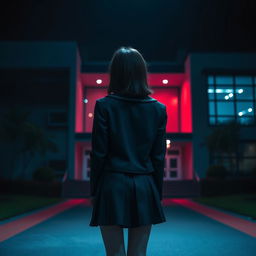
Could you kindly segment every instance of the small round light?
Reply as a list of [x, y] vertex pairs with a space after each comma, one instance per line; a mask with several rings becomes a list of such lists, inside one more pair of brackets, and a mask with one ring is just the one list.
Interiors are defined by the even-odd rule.
[[102, 82], [102, 80], [101, 79], [97, 79], [96, 82], [97, 84], [101, 84]]
[[166, 142], [167, 144], [171, 144], [171, 140], [169, 139], [167, 139]]
[[229, 97], [233, 97], [233, 93], [229, 93], [228, 97], [229, 95]]
[[84, 103], [88, 103], [88, 99], [84, 99]]
[[239, 89], [238, 92], [239, 94], [243, 93], [243, 89]]
[[252, 108], [248, 108], [248, 112], [252, 112], [253, 109]]
[[243, 112], [239, 112], [238, 115], [241, 116], [243, 115]]
[[163, 79], [162, 82], [163, 84], [167, 84], [168, 82], [168, 80], [167, 79]]
[[90, 118], [94, 115], [90, 112], [88, 115], [89, 118], [90, 116]]
[[228, 94], [227, 96], [226, 94], [225, 99], [228, 100], [229, 98]]

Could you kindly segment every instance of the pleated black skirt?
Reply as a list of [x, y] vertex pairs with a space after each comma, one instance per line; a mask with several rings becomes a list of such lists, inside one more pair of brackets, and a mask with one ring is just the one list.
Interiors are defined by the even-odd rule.
[[91, 218], [89, 226], [110, 225], [117, 225], [124, 228], [137, 227], [144, 225], [161, 223], [166, 221], [163, 209], [155, 183], [151, 174], [147, 175], [141, 174], [134, 174], [118, 172], [107, 172], [100, 178], [98, 189], [95, 195]]

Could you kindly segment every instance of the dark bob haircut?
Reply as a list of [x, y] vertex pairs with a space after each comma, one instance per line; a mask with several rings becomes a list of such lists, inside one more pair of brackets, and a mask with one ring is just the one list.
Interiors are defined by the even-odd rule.
[[154, 92], [149, 88], [147, 81], [147, 65], [143, 57], [139, 52], [139, 51], [131, 47], [121, 47], [115, 51], [112, 58], [110, 62], [109, 69], [110, 81], [109, 86], [107, 90], [108, 94], [115, 93], [125, 96], [140, 97], [145, 97]]

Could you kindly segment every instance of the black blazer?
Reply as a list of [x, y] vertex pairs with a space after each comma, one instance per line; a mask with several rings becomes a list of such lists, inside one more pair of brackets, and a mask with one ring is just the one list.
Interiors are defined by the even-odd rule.
[[167, 119], [166, 106], [150, 96], [143, 98], [138, 98], [127, 96], [123, 96], [116, 94], [110, 94], [97, 100], [94, 109], [94, 116], [92, 132], [92, 150], [90, 154], [90, 190], [91, 196], [95, 196], [99, 179], [104, 172], [109, 170], [113, 171], [131, 173], [140, 173], [144, 174], [152, 173], [157, 189], [162, 200], [162, 191], [164, 167], [164, 162], [166, 150], [166, 127]]

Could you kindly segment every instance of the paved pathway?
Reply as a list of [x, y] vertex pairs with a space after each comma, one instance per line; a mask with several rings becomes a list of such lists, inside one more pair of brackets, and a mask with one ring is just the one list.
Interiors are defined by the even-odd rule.
[[[186, 199], [164, 199], [164, 210], [167, 218], [167, 222], [159, 224], [153, 225], [148, 247], [148, 256], [241, 256], [256, 256], [256, 222], [225, 211], [219, 211], [212, 207], [207, 207], [190, 201]], [[79, 199], [72, 199], [64, 203], [49, 207], [16, 217], [9, 220], [0, 222], [0, 256], [41, 256], [54, 256], [58, 255], [65, 256], [91, 256], [104, 256], [105, 254], [99, 227], [89, 227], [89, 222], [92, 210], [87, 199], [83, 200]], [[125, 238], [127, 242], [127, 229], [125, 229]]]

